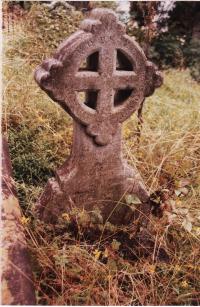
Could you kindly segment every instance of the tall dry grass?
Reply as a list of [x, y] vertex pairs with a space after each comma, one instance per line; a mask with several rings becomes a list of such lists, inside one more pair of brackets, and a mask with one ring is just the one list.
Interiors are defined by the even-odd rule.
[[[130, 163], [139, 169], [150, 192], [168, 190], [173, 210], [161, 219], [151, 217], [150, 228], [153, 244], [148, 252], [148, 246], [135, 249], [132, 240], [132, 228], [117, 228], [108, 224], [102, 241], [102, 224], [87, 219], [84, 212], [72, 212], [71, 216], [63, 215], [55, 227], [43, 223], [35, 219], [32, 213], [32, 208], [44, 185], [57, 167], [62, 164], [69, 154], [72, 140], [72, 122], [69, 116], [39, 89], [33, 78], [34, 67], [52, 53], [57, 43], [76, 29], [82, 17], [80, 13], [70, 14], [64, 20], [65, 12], [58, 11], [58, 16], [53, 19], [46, 9], [42, 10], [38, 4], [34, 4], [30, 12], [15, 25], [15, 31], [11, 33], [4, 32], [3, 85], [3, 130], [8, 136], [14, 175], [24, 216], [22, 221], [26, 231], [32, 257], [38, 303], [50, 305], [170, 305], [178, 305], [183, 304], [198, 305], [200, 301], [200, 267], [199, 256], [200, 222], [199, 206], [200, 190], [200, 85], [192, 80], [188, 71], [169, 70], [164, 72], [164, 85], [145, 101], [142, 130], [139, 144], [136, 136], [137, 126], [137, 118], [134, 114], [125, 124], [123, 129], [124, 141], [124, 155]], [[158, 253], [162, 246], [167, 252], [171, 261], [159, 260]], [[192, 226], [190, 231], [185, 230], [183, 222]], [[67, 34], [60, 31], [64, 24], [67, 29]], [[52, 30], [55, 41], [50, 40]], [[55, 28], [49, 28], [53, 24]]]

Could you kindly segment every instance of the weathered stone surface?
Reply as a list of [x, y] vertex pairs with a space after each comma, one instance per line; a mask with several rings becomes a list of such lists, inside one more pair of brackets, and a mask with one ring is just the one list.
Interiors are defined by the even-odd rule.
[[[124, 25], [117, 20], [117, 16], [109, 9], [96, 9], [91, 12], [90, 17], [82, 22], [80, 29], [60, 45], [53, 58], [44, 61], [37, 69], [35, 73], [35, 79], [40, 86], [52, 99], [60, 104], [74, 119], [74, 136], [71, 156], [57, 172], [55, 179], [50, 179], [37, 205], [37, 209], [41, 218], [47, 221], [55, 221], [57, 216], [75, 206], [91, 210], [96, 206], [101, 209], [104, 218], [116, 223], [126, 223], [127, 206], [120, 204], [126, 192], [136, 194], [144, 204], [148, 201], [149, 196], [138, 172], [129, 166], [122, 157], [121, 142], [121, 125], [133, 112], [137, 110], [146, 97], [152, 94], [155, 88], [162, 84], [162, 77], [153, 64], [147, 60], [142, 50], [134, 40], [126, 35]], [[80, 97], [85, 91], [85, 101], [81, 102]]]
[[12, 178], [11, 166], [7, 143], [5, 139], [3, 141], [2, 159], [3, 163], [3, 169], [2, 173], [3, 177], [2, 184], [3, 198], [1, 211], [2, 222], [1, 247], [2, 251], [1, 256], [1, 291], [2, 305], [35, 305], [36, 302], [34, 288], [33, 279], [25, 238], [23, 231], [23, 227], [21, 224], [21, 214], [19, 204], [16, 195], [15, 189]]

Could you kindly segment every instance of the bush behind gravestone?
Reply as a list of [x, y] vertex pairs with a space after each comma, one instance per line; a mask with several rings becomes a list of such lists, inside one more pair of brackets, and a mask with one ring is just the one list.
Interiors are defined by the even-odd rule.
[[196, 39], [191, 41], [190, 44], [186, 45], [185, 50], [184, 48], [184, 53], [187, 60], [187, 64], [190, 69], [191, 74], [194, 79], [198, 82], [200, 82], [200, 41]]

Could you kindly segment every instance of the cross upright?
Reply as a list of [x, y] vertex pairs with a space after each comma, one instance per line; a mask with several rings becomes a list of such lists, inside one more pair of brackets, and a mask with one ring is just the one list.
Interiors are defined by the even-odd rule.
[[41, 218], [47, 221], [54, 222], [61, 213], [69, 211], [73, 205], [89, 211], [93, 210], [96, 206], [100, 209], [105, 220], [109, 219], [112, 223], [127, 223], [127, 206], [123, 205], [123, 198], [126, 193], [136, 194], [143, 204], [148, 203], [149, 195], [138, 172], [129, 166], [127, 162], [122, 158], [121, 137], [121, 124], [138, 109], [145, 98], [153, 93], [155, 88], [162, 84], [162, 77], [153, 64], [147, 60], [143, 52], [134, 39], [126, 35], [124, 25], [118, 19], [113, 11], [106, 9], [94, 9], [88, 18], [81, 23], [80, 29], [60, 45], [53, 58], [46, 60], [36, 69], [35, 78], [40, 87], [56, 102], [74, 118], [74, 132], [73, 143], [70, 157], [56, 173], [56, 177], [49, 180], [45, 189], [37, 204], [37, 208]]

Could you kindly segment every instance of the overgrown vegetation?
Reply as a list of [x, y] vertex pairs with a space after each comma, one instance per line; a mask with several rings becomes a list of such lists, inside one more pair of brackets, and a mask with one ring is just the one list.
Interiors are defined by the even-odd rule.
[[[25, 228], [32, 258], [38, 304], [55, 305], [185, 305], [198, 305], [200, 301], [200, 264], [199, 260], [200, 220], [199, 208], [200, 190], [200, 85], [191, 79], [189, 71], [172, 69], [164, 72], [164, 85], [145, 101], [142, 131], [139, 143], [136, 136], [137, 126], [137, 119], [135, 114], [124, 124], [124, 154], [132, 165], [139, 169], [150, 192], [154, 194], [154, 201], [163, 206], [164, 215], [161, 219], [151, 216], [148, 229], [137, 229], [132, 225], [128, 227], [116, 227], [109, 223], [103, 224], [100, 213], [96, 210], [88, 215], [85, 211], [74, 210], [59, 217], [59, 223], [54, 226], [47, 225], [36, 219], [32, 211], [35, 202], [48, 178], [52, 176], [55, 169], [64, 162], [70, 151], [72, 136], [72, 122], [69, 116], [39, 89], [33, 78], [33, 72], [37, 64], [50, 55], [59, 42], [76, 30], [83, 17], [80, 12], [67, 12], [60, 7], [51, 12], [35, 3], [20, 21], [16, 20], [14, 32], [4, 32], [4, 80], [3, 132], [8, 135], [13, 169], [23, 214], [22, 222]], [[140, 235], [147, 239], [145, 245], [140, 246]], [[127, 203], [134, 206], [133, 199], [127, 197]]]
[[170, 226], [167, 222], [160, 223], [152, 218], [149, 229], [142, 232], [142, 236], [147, 236], [145, 244], [140, 244], [140, 239], [136, 240], [135, 232], [133, 226], [125, 228], [113, 226], [108, 223], [102, 224], [100, 215], [97, 210], [89, 214], [75, 210], [69, 214], [63, 214], [55, 227], [36, 221], [30, 223], [26, 220], [26, 229], [30, 242], [30, 246], [35, 263], [34, 269], [38, 292], [38, 303], [52, 305], [163, 305], [187, 304], [198, 305], [200, 289], [199, 278], [199, 243], [196, 237], [182, 229], [177, 225]]
[[[131, 16], [129, 20], [129, 30], [143, 45], [146, 52], [151, 59], [164, 69], [172, 67], [177, 68], [189, 68], [191, 75], [196, 81], [200, 82], [200, 37], [199, 33], [200, 25], [200, 3], [195, 1], [185, 2], [187, 1], [171, 1], [167, 2], [155, 1], [132, 1], [130, 10]], [[136, 20], [138, 24], [138, 28], [132, 25]]]

